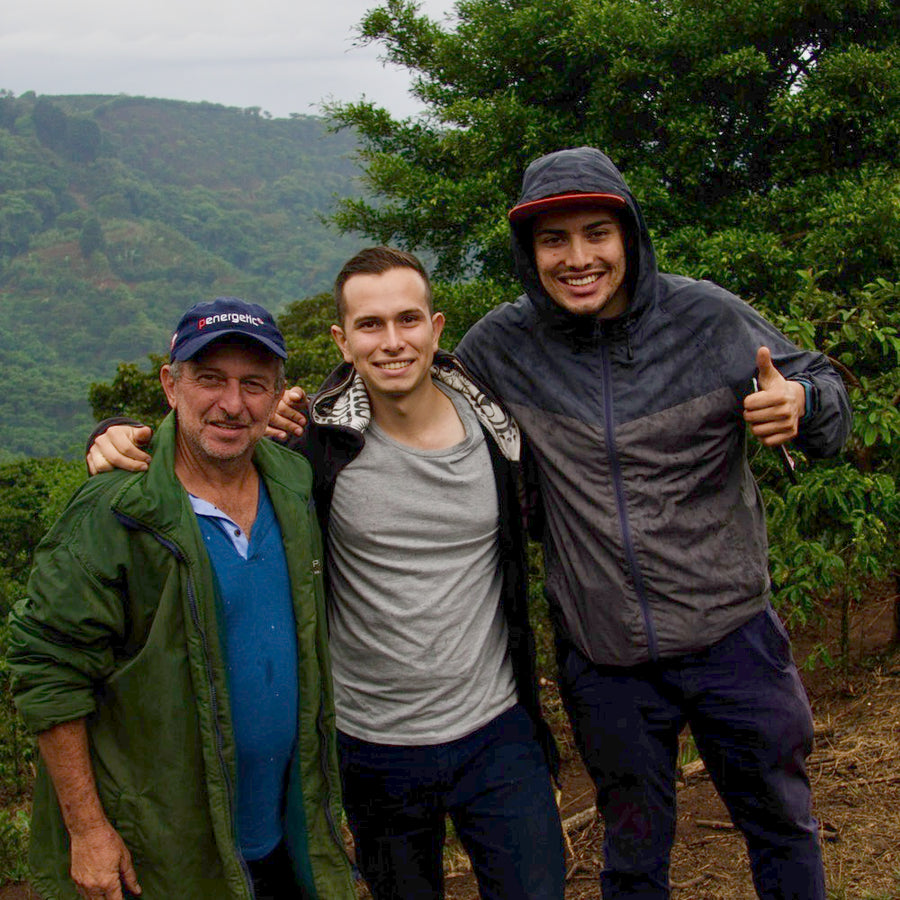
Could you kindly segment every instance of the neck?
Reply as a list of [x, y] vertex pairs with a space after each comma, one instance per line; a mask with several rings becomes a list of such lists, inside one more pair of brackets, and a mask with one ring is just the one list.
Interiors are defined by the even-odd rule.
[[249, 535], [255, 520], [259, 486], [259, 476], [250, 455], [231, 460], [212, 460], [198, 458], [182, 440], [176, 439], [174, 469], [176, 477], [188, 492], [212, 504], [230, 517]]
[[370, 393], [374, 420], [384, 432], [397, 442], [420, 449], [444, 449], [461, 442], [465, 436], [465, 430], [451, 400], [429, 379], [421, 385], [421, 389], [412, 394], [401, 397], [380, 396]]

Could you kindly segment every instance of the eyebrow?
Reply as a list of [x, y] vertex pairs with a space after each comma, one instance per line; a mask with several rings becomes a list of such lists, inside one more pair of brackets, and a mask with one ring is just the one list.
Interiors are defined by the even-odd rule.
[[[382, 315], [372, 313], [355, 317], [352, 321], [352, 325], [356, 325], [360, 323], [375, 320], [382, 321], [390, 317], [386, 317]], [[393, 318], [410, 315], [417, 315], [426, 316], [426, 312], [418, 307], [413, 307], [407, 309], [401, 310], [394, 314]]]
[[[616, 222], [616, 217], [612, 215], [601, 215], [601, 217], [580, 227], [580, 231], [589, 230], [599, 226], [611, 224]], [[536, 228], [534, 232], [535, 235], [544, 234], [562, 234], [567, 233], [570, 229], [563, 227], [554, 228], [545, 226]]]
[[[195, 364], [194, 374], [213, 374], [228, 378], [229, 377], [223, 368], [216, 366], [205, 364]], [[259, 370], [255, 372], [247, 373], [237, 378], [242, 381], [250, 378], [255, 379], [266, 378], [272, 373]]]

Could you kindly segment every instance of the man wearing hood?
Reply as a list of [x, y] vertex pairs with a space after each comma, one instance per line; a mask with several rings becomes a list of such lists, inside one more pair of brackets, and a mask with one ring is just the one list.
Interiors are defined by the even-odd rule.
[[470, 330], [456, 351], [464, 364], [505, 402], [521, 426], [532, 454], [542, 514], [534, 524], [544, 547], [547, 592], [557, 631], [560, 685], [581, 753], [597, 786], [598, 806], [606, 825], [603, 897], [667, 898], [669, 855], [675, 832], [675, 776], [679, 733], [689, 724], [702, 758], [734, 821], [746, 837], [756, 890], [761, 898], [825, 898], [824, 878], [805, 762], [812, 745], [812, 716], [782, 625], [772, 608], [762, 499], [747, 463], [745, 422], [763, 444], [780, 449], [791, 439], [811, 458], [836, 455], [848, 434], [851, 410], [840, 380], [823, 355], [799, 350], [743, 301], [712, 283], [659, 273], [639, 206], [613, 163], [597, 149], [583, 148], [550, 153], [527, 167], [520, 199], [510, 213], [515, 261], [525, 292], [515, 303], [497, 307]]

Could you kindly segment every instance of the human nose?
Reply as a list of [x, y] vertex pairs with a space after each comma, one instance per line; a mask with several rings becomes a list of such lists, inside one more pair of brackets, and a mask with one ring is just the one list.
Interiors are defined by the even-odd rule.
[[589, 244], [581, 236], [576, 236], [571, 239], [567, 245], [566, 263], [570, 268], [577, 269], [585, 268], [590, 265], [593, 259]]
[[243, 406], [242, 386], [240, 380], [236, 378], [227, 378], [220, 390], [217, 398], [217, 402], [221, 409], [227, 414], [231, 416], [235, 416], [239, 414]]
[[402, 349], [405, 345], [405, 340], [399, 327], [394, 323], [387, 323], [383, 333], [383, 348], [388, 351], [396, 352]]

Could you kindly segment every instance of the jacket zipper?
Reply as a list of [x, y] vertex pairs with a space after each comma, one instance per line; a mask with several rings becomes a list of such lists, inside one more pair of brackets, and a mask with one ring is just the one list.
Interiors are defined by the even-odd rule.
[[[133, 528], [147, 532], [175, 557], [178, 562], [186, 566], [188, 570], [187, 587], [191, 620], [200, 636], [204, 663], [210, 697], [211, 712], [216, 744], [216, 753], [225, 786], [230, 820], [234, 825], [235, 817], [234, 793], [224, 758], [223, 737], [218, 722], [218, 698], [212, 668], [209, 659], [209, 648], [207, 635], [200, 622], [199, 613], [193, 579], [187, 557], [178, 545], [136, 520], [116, 511], [117, 517]], [[235, 852], [251, 899], [256, 897], [251, 875], [245, 859], [239, 849], [235, 846]]]
[[[326, 702], [326, 694], [323, 686], [320, 696], [320, 704], [316, 724], [320, 748], [319, 757], [320, 767], [325, 785], [326, 793], [324, 804], [324, 811], [332, 838], [345, 859], [350, 863], [350, 859], [345, 846], [342, 835], [333, 815], [333, 805], [334, 789], [328, 765], [329, 749], [323, 719]], [[320, 555], [312, 560], [312, 569], [313, 575], [318, 577], [314, 579], [315, 589], [321, 601], [323, 611], [327, 606], [327, 599], [324, 595], [323, 580], [324, 573], [323, 564], [323, 555], [320, 551]], [[317, 530], [318, 526], [313, 513], [312, 520], [313, 527]]]
[[[326, 704], [326, 691], [324, 681], [320, 693], [320, 703], [316, 721], [319, 745], [319, 762], [325, 788], [324, 811], [332, 839], [352, 870], [353, 866], [344, 843], [342, 835], [333, 813], [334, 788], [328, 766], [329, 750], [326, 732], [323, 721]], [[314, 555], [311, 562], [314, 590], [323, 611], [327, 618], [327, 599], [324, 586], [324, 541], [320, 531], [314, 505], [310, 505], [307, 509], [312, 535], [318, 535]], [[313, 875], [315, 885], [315, 873]]]
[[332, 807], [333, 787], [327, 765], [328, 747], [324, 727], [322, 721], [325, 697], [323, 692], [320, 696], [320, 710], [317, 719], [317, 730], [319, 734], [320, 750], [320, 766], [326, 788], [325, 814], [333, 840], [349, 863], [349, 858], [340, 831], [334, 818]]
[[613, 412], [612, 374], [608, 345], [601, 345], [601, 355], [604, 414], [604, 427], [615, 498], [626, 558], [643, 617], [650, 658], [655, 662], [658, 658], [658, 645], [642, 574], [637, 561], [629, 520], [622, 473], [615, 440]]

